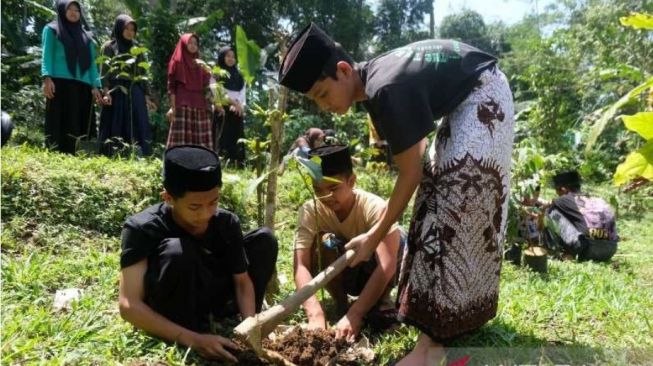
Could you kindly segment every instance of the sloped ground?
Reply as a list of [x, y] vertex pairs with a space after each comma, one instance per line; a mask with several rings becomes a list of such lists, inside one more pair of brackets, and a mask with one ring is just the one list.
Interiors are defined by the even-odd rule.
[[[193, 353], [181, 347], [169, 346], [134, 330], [120, 318], [117, 309], [117, 286], [119, 266], [120, 228], [125, 217], [157, 201], [160, 188], [160, 160], [135, 161], [69, 157], [23, 147], [2, 149], [2, 364], [179, 364], [204, 363]], [[471, 362], [494, 362], [512, 352], [523, 355], [533, 350], [539, 351], [528, 360], [535, 363], [542, 347], [553, 347], [554, 351], [580, 354], [594, 352], [593, 348], [617, 350], [611, 360], [624, 358], [624, 350], [653, 350], [653, 253], [653, 210], [638, 196], [621, 196], [619, 228], [623, 241], [612, 263], [602, 264], [549, 261], [549, 274], [542, 276], [505, 263], [502, 273], [500, 310], [497, 317], [478, 332], [455, 341], [450, 359], [471, 355]], [[297, 207], [310, 196], [304, 191], [296, 173], [288, 172], [281, 178], [278, 194], [279, 206], [277, 222], [281, 248], [278, 272], [283, 281], [278, 299], [292, 292], [291, 251]], [[256, 200], [246, 195], [249, 182], [253, 177], [252, 172], [227, 172], [222, 206], [238, 213], [246, 227], [255, 227]], [[401, 327], [395, 331], [371, 336], [377, 355], [376, 364], [383, 364], [402, 355], [413, 346], [417, 334], [413, 328]], [[359, 172], [359, 186], [386, 196], [392, 187], [392, 176], [384, 172]], [[73, 287], [83, 289], [82, 299], [69, 312], [53, 312], [52, 305], [55, 290]], [[304, 320], [299, 311], [288, 322], [294, 324]], [[645, 360], [651, 353], [633, 355], [630, 360]], [[615, 193], [611, 188], [599, 187], [603, 194]]]

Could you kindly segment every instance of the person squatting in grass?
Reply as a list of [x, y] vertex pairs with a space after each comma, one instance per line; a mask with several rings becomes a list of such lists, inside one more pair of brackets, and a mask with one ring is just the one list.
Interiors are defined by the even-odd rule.
[[[451, 40], [426, 40], [395, 49], [363, 63], [355, 63], [347, 53], [315, 24], [309, 24], [293, 41], [281, 65], [278, 79], [282, 85], [305, 94], [325, 110], [344, 115], [354, 102], [361, 102], [368, 112], [381, 138], [387, 140], [398, 168], [398, 177], [386, 207], [371, 230], [351, 239], [345, 247], [357, 250], [352, 267], [368, 260], [391, 229], [419, 185], [408, 240], [399, 278], [398, 319], [418, 328], [421, 334], [415, 348], [397, 364], [402, 365], [435, 365], [445, 357], [442, 345], [453, 338], [481, 327], [496, 315], [499, 291], [499, 279], [508, 205], [511, 157], [514, 129], [514, 112], [512, 95], [506, 78], [496, 65], [496, 58], [469, 45]], [[441, 118], [437, 133], [427, 154], [427, 137], [435, 128], [434, 121]]]
[[[345, 252], [344, 245], [348, 240], [368, 231], [380, 218], [385, 207], [385, 201], [374, 194], [355, 188], [356, 178], [353, 169], [349, 147], [342, 145], [333, 145], [312, 149], [308, 155], [320, 157], [322, 176], [334, 178], [330, 180], [313, 181], [313, 188], [318, 199], [316, 208], [312, 200], [307, 201], [299, 210], [298, 227], [295, 234], [294, 247], [294, 271], [295, 283], [298, 290], [312, 280], [313, 276], [333, 262]], [[336, 326], [336, 335], [352, 340], [360, 331], [366, 319], [372, 323], [380, 326], [396, 318], [395, 306], [390, 297], [390, 292], [395, 283], [395, 275], [398, 265], [398, 253], [402, 236], [399, 228], [394, 225], [375, 251], [375, 255], [368, 261], [347, 269], [330, 281], [326, 288], [335, 302], [340, 319]], [[324, 312], [315, 294], [304, 302], [303, 306], [309, 322], [309, 328], [326, 329], [326, 320]], [[349, 306], [348, 295], [357, 296], [356, 301]], [[321, 239], [326, 236], [330, 238], [325, 242]], [[320, 257], [322, 264], [317, 263]]]
[[119, 307], [121, 316], [136, 327], [164, 340], [178, 343], [196, 350], [204, 357], [238, 361], [228, 350], [239, 348], [231, 340], [209, 333], [211, 316], [217, 319], [234, 316], [238, 313], [244, 319], [261, 310], [266, 287], [275, 269], [278, 249], [277, 240], [268, 228], [260, 228], [243, 235], [238, 217], [232, 213], [218, 207], [222, 184], [220, 163], [216, 153], [203, 147], [181, 145], [167, 150], [164, 155], [162, 203], [156, 204], [127, 219], [122, 232], [122, 248], [120, 259]]
[[325, 139], [326, 135], [324, 131], [319, 128], [313, 127], [306, 130], [303, 135], [299, 136], [293, 143], [288, 151], [287, 155], [296, 155], [304, 158], [308, 158], [308, 155], [311, 149], [317, 148], [325, 144]]
[[545, 207], [545, 213], [540, 224], [543, 228], [542, 236], [544, 244], [553, 255], [568, 259], [607, 261], [616, 253], [619, 240], [616, 227], [616, 218], [613, 210], [603, 199], [590, 196], [581, 191], [581, 179], [579, 174], [576, 170], [558, 173], [554, 176], [553, 181], [558, 197]]

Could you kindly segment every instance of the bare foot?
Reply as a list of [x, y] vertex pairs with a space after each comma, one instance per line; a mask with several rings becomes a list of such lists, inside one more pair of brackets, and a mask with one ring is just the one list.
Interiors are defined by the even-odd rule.
[[424, 366], [442, 366], [446, 365], [446, 356], [444, 347], [440, 343], [431, 342], [431, 345], [427, 348], [426, 353]]
[[426, 354], [425, 349], [417, 348], [417, 345], [413, 350], [398, 362], [394, 366], [424, 366], [426, 359]]
[[419, 338], [417, 343], [412, 351], [398, 362], [395, 366], [440, 366], [445, 360], [445, 354], [444, 349], [441, 344], [432, 341], [427, 335], [422, 333]]

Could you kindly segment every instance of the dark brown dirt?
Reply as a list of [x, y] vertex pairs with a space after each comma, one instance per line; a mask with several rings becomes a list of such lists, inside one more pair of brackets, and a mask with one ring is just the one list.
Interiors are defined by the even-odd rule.
[[282, 339], [278, 341], [264, 341], [263, 347], [278, 352], [289, 361], [299, 366], [313, 366], [315, 365], [324, 366], [339, 353], [348, 348], [348, 343], [343, 339], [335, 340], [335, 331], [319, 330], [304, 330], [299, 327], [298, 326]]
[[273, 364], [259, 358], [254, 352], [250, 350], [242, 351], [237, 352], [235, 351], [231, 352], [238, 360], [238, 365], [247, 366], [264, 366], [273, 365]]

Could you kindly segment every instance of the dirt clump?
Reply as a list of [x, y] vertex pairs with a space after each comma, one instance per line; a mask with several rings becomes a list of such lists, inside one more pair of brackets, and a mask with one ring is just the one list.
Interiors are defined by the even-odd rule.
[[330, 360], [348, 348], [349, 344], [343, 339], [336, 339], [334, 331], [324, 330], [320, 329], [316, 330], [305, 330], [299, 327], [295, 327], [291, 332], [286, 335], [281, 339], [273, 341], [266, 339], [263, 343], [264, 348], [276, 351], [289, 361], [299, 366], [326, 366]]

